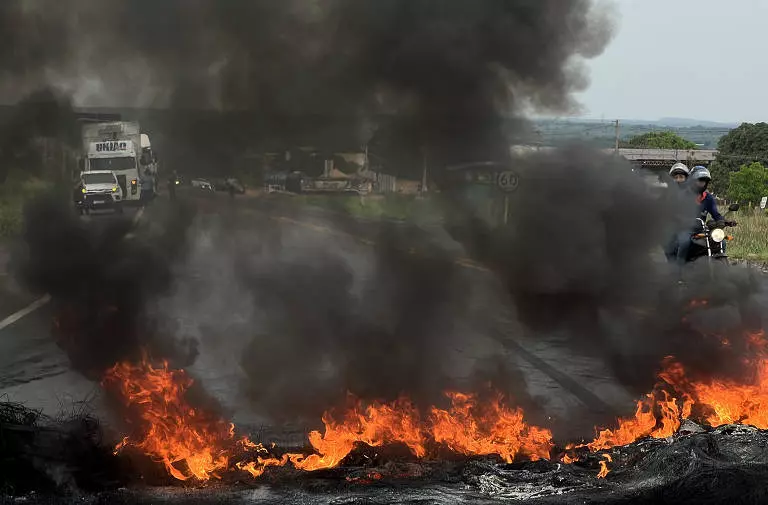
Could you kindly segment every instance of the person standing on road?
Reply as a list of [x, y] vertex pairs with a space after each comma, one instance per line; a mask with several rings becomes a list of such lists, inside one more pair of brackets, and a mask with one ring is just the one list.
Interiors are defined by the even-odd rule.
[[148, 168], [144, 170], [144, 175], [141, 179], [141, 198], [145, 203], [153, 199], [155, 191], [154, 184], [154, 179], [153, 175]]
[[168, 187], [169, 199], [174, 202], [176, 198], [176, 187], [178, 180], [178, 176], [176, 171], [174, 169], [171, 176], [168, 180]]

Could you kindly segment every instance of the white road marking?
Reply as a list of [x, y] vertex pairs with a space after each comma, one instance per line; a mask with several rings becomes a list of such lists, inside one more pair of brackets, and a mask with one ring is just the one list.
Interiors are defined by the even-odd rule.
[[50, 295], [46, 295], [24, 308], [0, 321], [0, 330], [2, 330], [45, 305], [50, 301]]
[[133, 220], [133, 224], [136, 224], [141, 218], [144, 212], [145, 208], [146, 207], [141, 207], [136, 213], [134, 216]]
[[[46, 295], [22, 309], [0, 321], [0, 330], [2, 330], [18, 321], [24, 317], [44, 306], [51, 300], [50, 295]], [[136, 224], [142, 216], [144, 211], [144, 206], [138, 210], [133, 219], [133, 223]]]
[[[132, 221], [133, 225], [135, 226], [143, 215], [145, 208], [146, 207], [141, 207], [136, 213]], [[124, 236], [127, 239], [131, 239], [135, 238], [135, 234], [134, 232], [130, 232]]]

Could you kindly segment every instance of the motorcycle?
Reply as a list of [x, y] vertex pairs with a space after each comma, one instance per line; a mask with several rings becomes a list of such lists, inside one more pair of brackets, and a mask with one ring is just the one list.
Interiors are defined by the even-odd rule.
[[[726, 262], [728, 257], [725, 251], [725, 244], [734, 238], [726, 234], [724, 228], [736, 226], [737, 222], [726, 220], [722, 224], [711, 220], [707, 222], [702, 218], [697, 218], [697, 228], [691, 236], [691, 244], [686, 259], [686, 263], [690, 263], [706, 257], [710, 260], [718, 260]], [[740, 204], [731, 204], [728, 209], [728, 213], [738, 211]]]

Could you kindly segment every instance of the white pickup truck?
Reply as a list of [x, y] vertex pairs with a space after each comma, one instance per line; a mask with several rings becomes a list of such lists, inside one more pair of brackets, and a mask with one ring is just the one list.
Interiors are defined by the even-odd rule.
[[110, 171], [90, 171], [81, 173], [80, 181], [75, 190], [75, 205], [81, 214], [88, 213], [92, 210], [103, 210], [111, 209], [118, 213], [122, 213], [124, 196], [123, 191], [114, 173]]

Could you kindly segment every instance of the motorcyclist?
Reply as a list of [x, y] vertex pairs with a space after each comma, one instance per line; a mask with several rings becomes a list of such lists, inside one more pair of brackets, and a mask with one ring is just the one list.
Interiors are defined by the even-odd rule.
[[679, 186], [686, 182], [690, 174], [690, 171], [687, 166], [683, 163], [678, 162], [674, 164], [669, 171], [669, 175]]
[[711, 215], [713, 220], [715, 220], [720, 226], [724, 225], [724, 218], [719, 212], [715, 198], [711, 194], [707, 192], [708, 186], [712, 179], [709, 169], [702, 166], [695, 166], [690, 177], [692, 183], [691, 187], [696, 195], [697, 201], [700, 205], [699, 209], [702, 219], [706, 219], [707, 214]]
[[[689, 168], [683, 163], [677, 162], [669, 169], [669, 177], [677, 183], [677, 189], [683, 190], [687, 188], [685, 184], [690, 174]], [[688, 232], [677, 232], [673, 234], [665, 248], [665, 254], [669, 262], [677, 258], [678, 243], [682, 240], [682, 236]]]
[[[691, 190], [695, 195], [696, 200], [699, 205], [699, 213], [698, 217], [705, 220], [708, 214], [717, 222], [716, 226], [722, 228], [725, 224], [724, 218], [719, 212], [715, 198], [707, 191], [708, 186], [712, 179], [710, 172], [706, 167], [700, 166], [695, 166], [691, 172], [688, 182]], [[691, 229], [678, 234], [677, 239], [677, 253], [676, 255], [678, 264], [683, 265], [686, 261], [690, 247], [691, 241]]]

